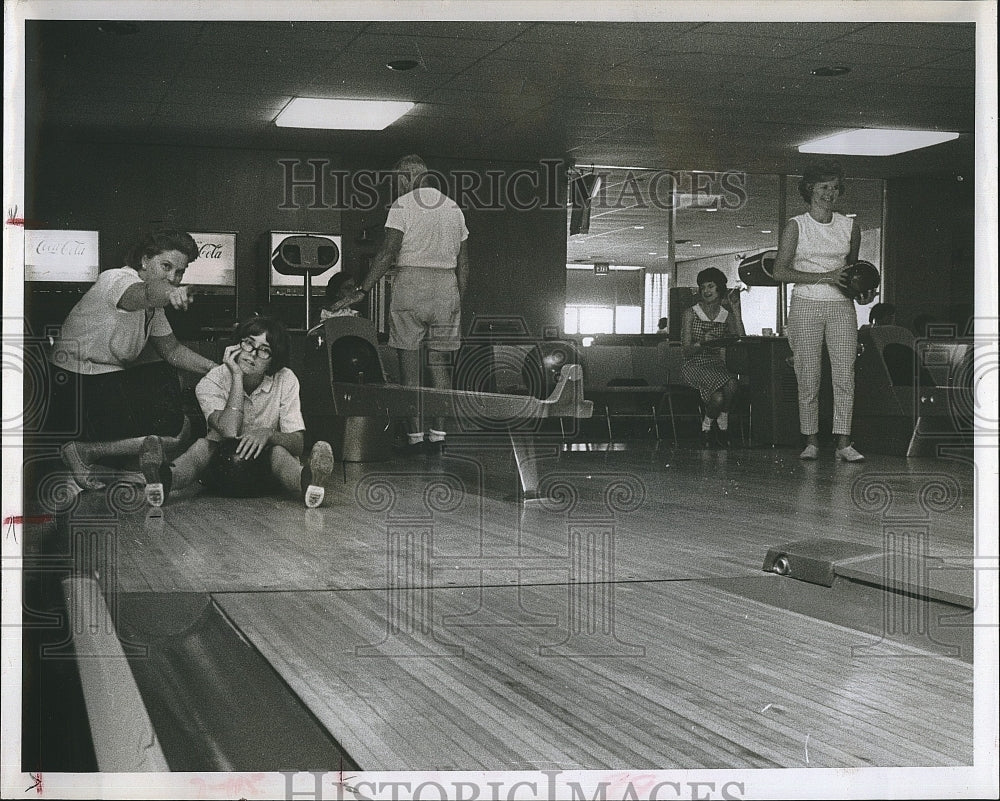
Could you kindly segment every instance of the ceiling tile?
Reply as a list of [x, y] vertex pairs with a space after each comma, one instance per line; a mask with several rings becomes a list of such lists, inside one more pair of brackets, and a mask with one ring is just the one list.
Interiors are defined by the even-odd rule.
[[[457, 160], [572, 158], [578, 163], [777, 172], [801, 169], [800, 142], [849, 126], [928, 127], [963, 131], [956, 142], [886, 159], [844, 158], [851, 175], [888, 176], [934, 171], [973, 172], [975, 116], [975, 28], [971, 24], [851, 22], [501, 22], [451, 21], [157, 22], [137, 20], [134, 33], [122, 36], [101, 30], [95, 21], [33, 21], [26, 27], [26, 88], [28, 131], [87, 137], [92, 141], [351, 152], [376, 164], [390, 163], [404, 150]], [[292, 95], [405, 99], [418, 102], [413, 110], [386, 131], [369, 133], [277, 129], [270, 120]], [[594, 233], [642, 223], [648, 228], [625, 237], [609, 234], [590, 239], [587, 255], [609, 261], [643, 259], [664, 240], [662, 217], [637, 209], [616, 209], [599, 218]], [[753, 193], [738, 214], [680, 213], [678, 219], [693, 236], [705, 237], [700, 255], [760, 246], [761, 240], [730, 232], [730, 217], [766, 217], [776, 205], [767, 189]], [[816, 79], [809, 71], [829, 63], [851, 66], [851, 72], [837, 79]], [[384, 64], [395, 58], [415, 58], [421, 65], [411, 72], [391, 72]]]
[[447, 21], [427, 22], [405, 21], [372, 22], [366, 29], [366, 33], [385, 36], [404, 36], [427, 37], [501, 42], [521, 35], [534, 25], [529, 22], [501, 22]]
[[952, 50], [963, 49], [971, 51], [975, 49], [975, 23], [940, 22], [934, 23], [904, 22], [880, 22], [863, 26], [843, 36], [844, 44], [859, 45], [897, 46], [904, 42], [908, 48], [923, 49], [939, 49]]

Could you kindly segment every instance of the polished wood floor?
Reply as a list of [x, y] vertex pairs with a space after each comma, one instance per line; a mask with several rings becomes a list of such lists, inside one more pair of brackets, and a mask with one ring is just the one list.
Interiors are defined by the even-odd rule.
[[759, 768], [971, 765], [973, 756], [973, 661], [944, 655], [917, 636], [877, 635], [835, 617], [768, 600], [770, 591], [795, 580], [761, 571], [769, 547], [804, 539], [829, 538], [881, 547], [907, 531], [918, 533], [924, 555], [951, 569], [969, 569], [976, 550], [974, 516], [977, 476], [968, 450], [926, 460], [873, 455], [861, 466], [835, 463], [832, 451], [815, 463], [802, 463], [792, 450], [765, 448], [707, 451], [646, 441], [615, 448], [582, 445], [552, 453], [540, 464], [546, 498], [522, 503], [514, 497], [513, 465], [502, 449], [457, 444], [443, 456], [344, 466], [320, 509], [308, 510], [289, 498], [224, 499], [194, 492], [175, 495], [162, 510], [150, 510], [123, 485], [109, 494], [84, 494], [57, 521], [82, 553], [91, 531], [111, 532], [102, 579], [106, 592], [207, 592], [224, 615], [263, 656], [358, 765], [365, 770], [493, 770], [635, 768]]

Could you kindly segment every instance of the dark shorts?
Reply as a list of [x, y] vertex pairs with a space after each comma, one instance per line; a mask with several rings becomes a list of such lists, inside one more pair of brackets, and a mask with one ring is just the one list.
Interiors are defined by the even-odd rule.
[[280, 483], [271, 470], [271, 453], [273, 446], [266, 447], [259, 456], [251, 460], [240, 459], [234, 455], [239, 439], [226, 439], [219, 442], [211, 442], [212, 455], [206, 468], [201, 476], [201, 483], [216, 494], [227, 497], [259, 497], [280, 488]]
[[108, 373], [92, 375], [82, 375], [57, 368], [53, 370], [52, 394], [56, 413], [53, 419], [70, 440], [76, 438], [92, 441], [111, 441], [151, 435], [176, 436], [182, 428], [184, 416], [180, 384], [176, 370], [165, 362], [155, 362]]

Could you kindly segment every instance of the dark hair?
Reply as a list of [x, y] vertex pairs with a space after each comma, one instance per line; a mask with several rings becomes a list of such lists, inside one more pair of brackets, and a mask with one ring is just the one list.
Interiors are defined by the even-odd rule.
[[325, 291], [325, 297], [328, 302], [336, 301], [339, 297], [342, 288], [347, 281], [355, 280], [354, 276], [343, 271], [336, 273], [330, 278]]
[[130, 251], [126, 260], [126, 265], [136, 270], [142, 270], [142, 258], [150, 258], [168, 251], [175, 250], [186, 256], [189, 263], [197, 259], [199, 255], [199, 249], [191, 235], [184, 231], [169, 229], [146, 233]]
[[872, 306], [869, 312], [869, 322], [877, 324], [891, 317], [895, 314], [896, 310], [895, 306], [891, 303], [882, 303], [881, 302]]
[[422, 173], [427, 172], [427, 166], [423, 158], [415, 154], [408, 154], [398, 159], [393, 167], [393, 172], [413, 172]]
[[662, 316], [658, 321], [657, 326], [662, 329], [668, 327], [668, 318]]
[[835, 179], [838, 184], [838, 190], [842, 195], [845, 190], [842, 167], [839, 162], [834, 160], [823, 160], [807, 165], [798, 184], [798, 191], [806, 204], [811, 203], [814, 184]]
[[272, 352], [270, 361], [265, 371], [267, 375], [273, 375], [288, 364], [290, 353], [290, 339], [285, 324], [276, 318], [260, 316], [253, 316], [239, 325], [235, 332], [235, 342], [239, 344], [243, 339], [264, 333]]
[[726, 291], [727, 279], [726, 275], [720, 270], [714, 267], [710, 267], [698, 272], [696, 280], [699, 286], [705, 283], [711, 282], [715, 284], [716, 288], [720, 295], [724, 295]]

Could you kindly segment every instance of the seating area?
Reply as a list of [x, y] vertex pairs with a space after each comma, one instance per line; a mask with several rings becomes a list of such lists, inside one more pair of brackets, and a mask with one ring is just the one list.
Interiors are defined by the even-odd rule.
[[661, 439], [666, 432], [660, 424], [667, 425], [672, 442], [676, 445], [681, 438], [696, 436], [702, 411], [697, 391], [685, 383], [680, 375], [683, 358], [680, 343], [661, 338], [655, 342], [644, 341], [635, 345], [609, 345], [595, 344], [578, 350], [584, 373], [585, 396], [595, 402], [595, 419], [600, 416], [609, 442], [629, 435], [650, 436]]
[[868, 445], [869, 450], [908, 456], [934, 455], [937, 446], [970, 443], [973, 435], [972, 418], [972, 343], [954, 340], [917, 340], [909, 330], [898, 326], [883, 326], [862, 330], [859, 335], [859, 353], [856, 366], [855, 414], [854, 430]]

